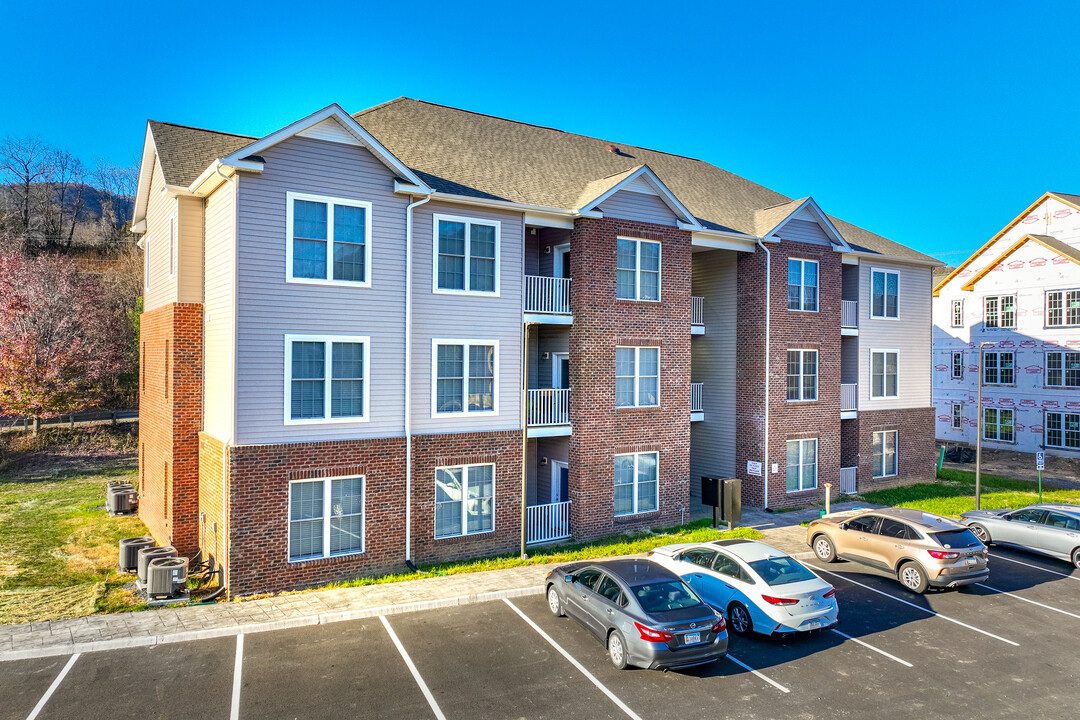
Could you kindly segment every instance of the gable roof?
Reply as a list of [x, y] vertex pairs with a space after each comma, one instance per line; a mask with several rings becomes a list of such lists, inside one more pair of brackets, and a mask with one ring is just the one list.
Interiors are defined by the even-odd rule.
[[156, 121], [149, 121], [149, 128], [158, 153], [159, 162], [167, 185], [187, 187], [200, 175], [213, 160], [225, 157], [253, 143], [258, 139], [250, 136], [225, 133]]
[[1080, 264], [1080, 250], [1061, 241], [1051, 236], [1029, 234], [1024, 236], [991, 262], [962, 286], [961, 290], [973, 290], [976, 283], [1004, 261], [1021, 247], [1029, 242], [1034, 242], [1058, 254], [1071, 260], [1075, 263]]
[[579, 199], [584, 202], [574, 210], [587, 211], [592, 210], [617, 192], [640, 178], [655, 191], [660, 198], [677, 217], [691, 229], [701, 229], [700, 225], [693, 215], [663, 183], [647, 165], [640, 165], [627, 171], [587, 184]]
[[811, 197], [807, 197], [755, 212], [756, 234], [762, 237], [769, 235], [775, 235], [779, 237], [778, 233], [787, 223], [806, 210], [808, 214], [817, 218], [810, 222], [816, 222], [830, 239], [834, 246], [838, 245], [841, 250], [849, 252], [854, 249], [840, 233], [831, 220]]

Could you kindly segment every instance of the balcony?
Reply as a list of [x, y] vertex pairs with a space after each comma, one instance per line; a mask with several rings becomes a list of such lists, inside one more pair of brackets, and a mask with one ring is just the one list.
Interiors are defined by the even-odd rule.
[[840, 401], [841, 419], [853, 419], [857, 417], [857, 411], [858, 389], [857, 383], [843, 383], [840, 387]]
[[528, 389], [527, 394], [527, 406], [526, 411], [527, 437], [546, 437], [570, 435], [571, 431], [569, 415], [569, 389], [545, 388], [541, 389]]
[[840, 468], [840, 494], [845, 495], [856, 494], [856, 485], [857, 467]]
[[570, 538], [569, 523], [569, 515], [570, 501], [566, 501], [539, 505], [527, 506], [526, 543], [530, 545], [540, 544]]
[[704, 297], [691, 297], [691, 334], [705, 334], [704, 319]]
[[524, 311], [527, 321], [554, 324], [572, 324], [570, 304], [570, 278], [566, 278], [526, 275], [524, 287]]
[[841, 335], [858, 336], [858, 305], [857, 301], [841, 300]]
[[691, 383], [691, 422], [704, 421], [703, 398], [703, 382]]

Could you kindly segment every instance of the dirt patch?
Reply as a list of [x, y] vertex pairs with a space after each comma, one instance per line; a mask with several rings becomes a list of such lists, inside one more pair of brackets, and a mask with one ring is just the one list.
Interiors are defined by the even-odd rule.
[[[981, 468], [983, 473], [999, 475], [1034, 482], [1039, 479], [1034, 454], [1011, 451], [983, 448]], [[1080, 489], [1080, 459], [1053, 456], [1048, 454], [1045, 459], [1046, 468], [1043, 472], [1042, 479], [1045, 485], [1066, 489]], [[963, 463], [945, 462], [943, 467], [974, 472], [976, 463]]]

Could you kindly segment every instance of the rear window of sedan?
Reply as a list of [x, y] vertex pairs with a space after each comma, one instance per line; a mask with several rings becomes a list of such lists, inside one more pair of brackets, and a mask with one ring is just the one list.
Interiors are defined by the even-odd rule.
[[782, 585], [810, 580], [816, 577], [813, 573], [792, 558], [769, 558], [748, 563], [750, 568], [756, 573], [770, 586]]
[[931, 533], [927, 535], [940, 545], [947, 548], [970, 547], [981, 545], [981, 542], [973, 535], [971, 531], [966, 529], [949, 530]]
[[703, 603], [684, 583], [673, 580], [667, 580], [636, 586], [632, 589], [643, 610], [648, 613], [666, 612], [699, 605]]

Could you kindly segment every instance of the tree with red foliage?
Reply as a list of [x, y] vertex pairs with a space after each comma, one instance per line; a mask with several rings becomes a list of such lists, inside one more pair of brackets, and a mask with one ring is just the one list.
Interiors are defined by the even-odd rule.
[[104, 289], [95, 277], [82, 274], [69, 258], [53, 255], [28, 258], [16, 252], [0, 253], [0, 414], [15, 414], [33, 418], [36, 433], [40, 418], [52, 417], [93, 407], [106, 389], [112, 386], [129, 363], [130, 325], [104, 302]]

